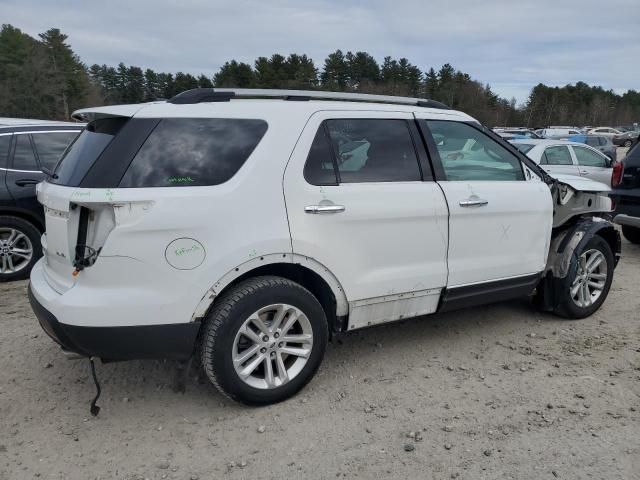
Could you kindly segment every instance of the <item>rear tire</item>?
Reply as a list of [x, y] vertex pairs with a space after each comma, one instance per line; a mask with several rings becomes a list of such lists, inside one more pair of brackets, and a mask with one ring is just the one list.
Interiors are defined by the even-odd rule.
[[302, 286], [285, 278], [273, 276], [263, 276], [248, 279], [231, 288], [217, 300], [205, 323], [201, 343], [201, 361], [207, 377], [222, 393], [234, 400], [250, 405], [264, 405], [282, 401], [292, 396], [307, 384], [315, 374], [324, 356], [328, 339], [328, 326], [324, 310], [316, 298]]
[[31, 223], [21, 218], [12, 216], [0, 216], [0, 282], [13, 281], [28, 278], [30, 272], [33, 266], [42, 255], [41, 236], [41, 232]]
[[640, 244], [640, 228], [623, 225], [622, 230], [623, 236], [630, 242], [636, 244]]
[[613, 254], [610, 246], [602, 237], [594, 236], [571, 260], [568, 275], [563, 279], [557, 280], [556, 287], [559, 300], [555, 313], [566, 318], [577, 319], [588, 317], [598, 310], [608, 295], [613, 278], [615, 264]]

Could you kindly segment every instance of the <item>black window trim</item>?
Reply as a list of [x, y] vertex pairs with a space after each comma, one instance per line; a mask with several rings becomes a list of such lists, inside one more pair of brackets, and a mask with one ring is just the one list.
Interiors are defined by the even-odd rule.
[[[419, 130], [416, 126], [415, 119], [384, 117], [337, 117], [335, 118], [323, 118], [314, 133], [312, 141], [307, 150], [307, 155], [303, 169], [303, 176], [307, 184], [315, 186], [336, 186], [352, 184], [379, 183], [403, 183], [402, 181], [350, 182], [342, 182], [337, 161], [338, 153], [332, 140], [328, 129], [327, 122], [331, 120], [384, 120], [403, 121], [407, 127], [416, 157], [421, 182], [435, 181], [428, 152], [424, 145], [424, 141]], [[332, 154], [332, 161], [335, 177], [337, 183], [330, 183], [316, 184], [307, 179], [304, 170], [309, 159], [309, 154], [317, 133], [321, 129], [323, 130], [325, 139], [329, 144]]]
[[421, 118], [418, 119], [418, 126], [423, 135], [431, 161], [432, 166], [434, 171], [435, 181], [447, 181], [446, 175], [437, 146], [427, 123], [429, 121], [453, 122], [467, 125], [477, 130], [495, 141], [505, 148], [520, 160], [520, 166], [522, 170], [524, 182], [528, 180], [522, 165], [524, 164], [545, 182], [548, 183], [553, 181], [549, 175], [537, 164], [531, 159], [520, 151], [513, 145], [499, 135], [488, 128], [475, 121], [457, 120], [434, 118]]

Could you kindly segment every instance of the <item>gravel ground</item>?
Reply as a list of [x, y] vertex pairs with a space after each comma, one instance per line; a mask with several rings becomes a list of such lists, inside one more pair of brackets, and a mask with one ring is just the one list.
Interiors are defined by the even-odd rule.
[[295, 398], [271, 407], [249, 408], [232, 403], [190, 374], [185, 394], [172, 391], [176, 363], [155, 361], [98, 364], [97, 370], [103, 389], [100, 415], [94, 419], [87, 410], [94, 393], [88, 361], [69, 361], [40, 329], [28, 305], [25, 281], [0, 285], [0, 479], [209, 479], [314, 478], [541, 479], [640, 479], [640, 247], [624, 241], [623, 254], [608, 300], [597, 314], [582, 321], [568, 321], [537, 312], [524, 300], [416, 319], [346, 334], [332, 341], [318, 376]]

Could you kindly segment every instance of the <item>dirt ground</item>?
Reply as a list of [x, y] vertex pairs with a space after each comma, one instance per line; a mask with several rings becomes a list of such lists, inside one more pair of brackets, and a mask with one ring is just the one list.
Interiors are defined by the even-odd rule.
[[146, 361], [97, 365], [97, 372], [103, 388], [100, 416], [90, 417], [89, 403], [95, 393], [87, 360], [68, 361], [38, 325], [28, 305], [25, 281], [0, 285], [0, 479], [278, 479], [287, 478], [554, 479], [640, 479], [640, 247], [624, 241], [623, 254], [608, 300], [597, 314], [582, 321], [568, 321], [537, 312], [524, 300], [416, 319], [350, 333], [333, 340], [317, 377], [294, 399], [266, 408], [247, 408], [227, 400], [208, 384], [199, 384], [192, 373], [185, 394], [173, 392], [174, 362]]

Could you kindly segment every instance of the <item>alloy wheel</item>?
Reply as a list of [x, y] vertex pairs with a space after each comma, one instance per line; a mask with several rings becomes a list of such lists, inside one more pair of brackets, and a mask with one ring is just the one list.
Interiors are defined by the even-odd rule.
[[33, 256], [33, 246], [31, 241], [26, 234], [14, 228], [0, 227], [0, 273], [5, 275], [17, 273], [28, 266]]
[[274, 304], [262, 308], [252, 314], [245, 320], [235, 336], [232, 353], [233, 364], [237, 374], [242, 381], [255, 388], [264, 389], [273, 389], [286, 384], [302, 371], [308, 360], [313, 346], [313, 334], [310, 321], [300, 309], [287, 304]]
[[578, 307], [585, 308], [592, 306], [600, 297], [604, 291], [607, 279], [607, 262], [604, 254], [600, 250], [592, 249], [583, 253], [579, 258], [577, 272], [571, 287], [570, 293], [574, 302]]

